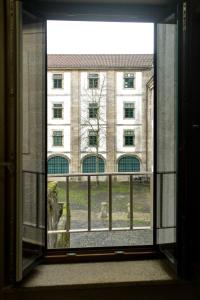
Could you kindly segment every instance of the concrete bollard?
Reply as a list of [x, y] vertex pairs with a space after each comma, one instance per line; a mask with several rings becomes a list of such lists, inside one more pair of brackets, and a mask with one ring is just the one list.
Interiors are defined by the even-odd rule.
[[108, 206], [107, 202], [101, 202], [101, 206], [100, 217], [103, 218], [107, 218], [108, 216]]

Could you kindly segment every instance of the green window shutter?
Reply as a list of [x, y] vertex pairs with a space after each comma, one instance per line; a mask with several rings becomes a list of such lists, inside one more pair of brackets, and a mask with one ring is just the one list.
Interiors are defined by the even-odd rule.
[[59, 156], [54, 156], [48, 160], [48, 174], [64, 174], [69, 173], [69, 164], [68, 160], [63, 157]]
[[96, 158], [96, 156], [92, 155], [94, 156], [89, 156], [83, 159], [82, 168], [83, 173], [101, 173], [105, 172], [105, 167], [104, 160], [101, 158], [100, 157]]
[[62, 84], [63, 78], [62, 74], [53, 74], [53, 88], [62, 88]]
[[124, 118], [134, 118], [135, 116], [135, 110], [134, 103], [132, 102], [128, 103], [124, 103]]
[[124, 73], [124, 88], [134, 88], [135, 82], [135, 74], [133, 73]]
[[98, 107], [97, 103], [89, 103], [89, 118], [97, 118]]
[[53, 104], [53, 118], [62, 118], [63, 116], [63, 108], [62, 104]]
[[62, 131], [54, 131], [53, 134], [53, 146], [63, 146], [63, 135]]
[[134, 131], [132, 130], [125, 130], [124, 133], [124, 146], [134, 146], [135, 144], [135, 138]]
[[99, 84], [99, 75], [97, 74], [89, 74], [88, 77], [88, 85], [89, 89], [93, 89], [98, 88]]
[[139, 172], [140, 170], [140, 162], [136, 157], [128, 156], [123, 156], [120, 160], [119, 158], [118, 165], [118, 172]]
[[89, 138], [88, 136], [89, 140], [89, 144], [88, 142], [89, 146], [97, 146], [97, 132], [92, 130], [90, 130], [89, 133]]

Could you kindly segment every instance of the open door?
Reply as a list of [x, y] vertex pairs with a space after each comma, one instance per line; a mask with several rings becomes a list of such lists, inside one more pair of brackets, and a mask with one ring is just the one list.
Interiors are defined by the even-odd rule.
[[156, 116], [155, 120], [156, 134], [155, 132], [156, 142], [155, 170], [156, 188], [156, 242], [160, 249], [165, 255], [176, 270], [177, 266], [177, 238], [176, 240], [177, 232], [177, 157], [178, 108], [178, 30], [176, 13], [162, 23], [156, 25], [156, 86], [157, 90], [156, 97]]
[[17, 7], [18, 17], [17, 22], [18, 34], [17, 38], [18, 44], [18, 64], [17, 68], [18, 72], [17, 76], [18, 80], [18, 95], [17, 112], [19, 121], [17, 131], [18, 146], [17, 185], [18, 189], [17, 212], [17, 241], [16, 280], [20, 281], [27, 272], [40, 260], [44, 253], [46, 236], [45, 232], [46, 212], [45, 214], [46, 190], [46, 22], [32, 11], [25, 9], [21, 2], [17, 2]]

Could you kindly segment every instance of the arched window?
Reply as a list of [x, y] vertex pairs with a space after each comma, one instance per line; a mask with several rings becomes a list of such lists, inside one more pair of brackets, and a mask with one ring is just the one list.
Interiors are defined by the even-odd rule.
[[69, 173], [69, 163], [67, 159], [61, 156], [53, 156], [55, 157], [51, 157], [48, 161], [48, 174], [60, 174]]
[[[96, 158], [96, 156], [89, 156], [83, 159], [82, 167], [83, 173], [103, 173], [105, 169], [105, 167], [104, 160], [101, 158], [100, 157]], [[98, 166], [97, 164], [98, 161]]]
[[139, 172], [140, 170], [140, 162], [136, 157], [130, 156], [123, 156], [123, 157], [119, 159], [118, 164], [118, 172]]

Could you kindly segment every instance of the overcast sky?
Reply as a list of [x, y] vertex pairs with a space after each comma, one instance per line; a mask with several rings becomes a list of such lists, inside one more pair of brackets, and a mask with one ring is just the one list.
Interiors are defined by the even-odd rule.
[[88, 22], [66, 21], [48, 21], [47, 26], [47, 50], [48, 54], [125, 54], [153, 54], [153, 23], [136, 23], [102, 22]]

